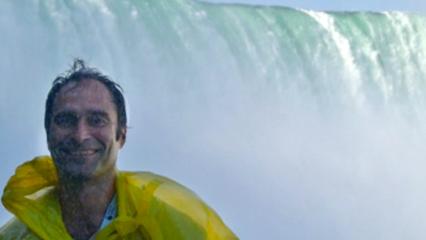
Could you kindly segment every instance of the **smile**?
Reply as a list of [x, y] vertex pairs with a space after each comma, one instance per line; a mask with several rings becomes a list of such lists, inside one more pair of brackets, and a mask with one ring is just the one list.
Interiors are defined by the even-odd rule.
[[79, 151], [71, 152], [72, 155], [80, 155], [85, 156], [94, 154], [96, 151], [92, 150], [82, 150], [84, 151]]
[[65, 151], [66, 154], [70, 156], [79, 157], [86, 157], [91, 156], [97, 153], [99, 151], [95, 150], [76, 150], [72, 151]]

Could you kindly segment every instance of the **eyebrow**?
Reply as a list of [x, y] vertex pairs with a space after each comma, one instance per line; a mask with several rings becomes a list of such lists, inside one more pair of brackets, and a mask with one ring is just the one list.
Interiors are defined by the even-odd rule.
[[63, 110], [65, 111], [61, 111], [55, 112], [51, 115], [54, 117], [65, 115], [74, 115], [75, 112], [67, 110]]
[[[109, 117], [108, 113], [102, 110], [89, 110], [87, 113], [91, 115], [98, 115], [106, 118], [110, 118]], [[71, 110], [63, 110], [65, 111], [60, 111], [54, 114], [54, 116], [62, 115], [65, 114], [69, 114], [73, 115], [77, 113], [76, 112]]]
[[109, 118], [109, 116], [107, 112], [100, 110], [91, 110], [87, 112], [90, 114], [95, 115], [99, 115], [106, 118]]

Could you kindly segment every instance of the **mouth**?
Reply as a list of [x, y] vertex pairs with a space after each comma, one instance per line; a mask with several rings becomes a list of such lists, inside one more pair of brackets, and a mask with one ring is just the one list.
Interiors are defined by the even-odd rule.
[[62, 149], [60, 150], [62, 154], [67, 155], [71, 157], [82, 158], [89, 157], [94, 155], [99, 152], [97, 151], [99, 150], [92, 149], [76, 150]]

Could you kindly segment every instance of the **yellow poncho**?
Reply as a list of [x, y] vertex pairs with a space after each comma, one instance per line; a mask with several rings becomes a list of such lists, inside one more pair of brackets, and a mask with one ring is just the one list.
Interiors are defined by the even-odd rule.
[[[96, 239], [136, 239], [173, 240], [188, 239], [192, 240], [203, 239], [208, 240], [231, 239], [238, 239], [226, 226], [215, 212], [193, 193], [184, 187], [169, 179], [151, 173], [141, 172], [118, 172], [116, 185], [118, 210], [118, 216], [107, 226], [96, 234]], [[61, 212], [55, 189], [57, 178], [56, 170], [50, 157], [45, 156], [36, 158], [18, 167], [14, 176], [12, 176], [4, 190], [2, 201], [5, 207], [17, 217], [0, 229], [0, 239], [61, 239], [65, 240], [72, 239], [68, 233], [62, 221]]]

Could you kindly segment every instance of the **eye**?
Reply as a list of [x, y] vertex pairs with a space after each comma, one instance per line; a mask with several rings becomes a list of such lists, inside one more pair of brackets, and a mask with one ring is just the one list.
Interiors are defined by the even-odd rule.
[[87, 122], [90, 126], [95, 127], [102, 127], [108, 124], [109, 122], [108, 118], [105, 116], [101, 114], [93, 114], [88, 117]]
[[54, 117], [54, 123], [61, 128], [67, 128], [75, 126], [77, 124], [78, 120], [77, 116], [71, 113], [60, 113]]

